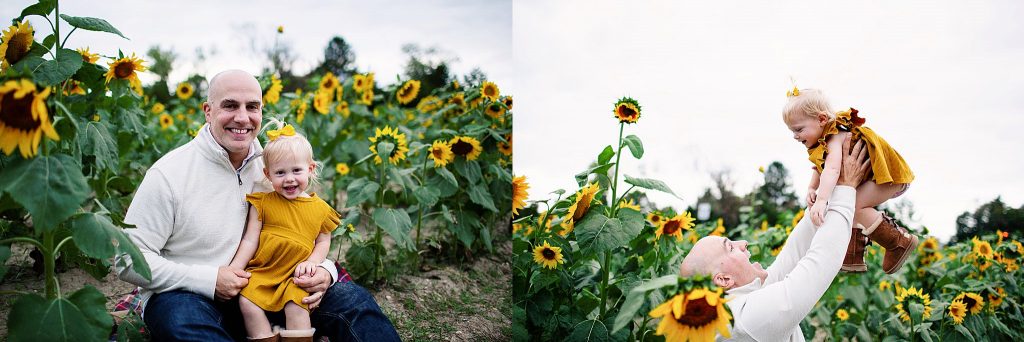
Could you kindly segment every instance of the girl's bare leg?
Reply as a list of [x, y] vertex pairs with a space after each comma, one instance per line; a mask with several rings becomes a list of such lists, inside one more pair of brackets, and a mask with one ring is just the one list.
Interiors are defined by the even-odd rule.
[[241, 312], [243, 316], [245, 328], [249, 337], [255, 339], [260, 338], [271, 337], [273, 334], [269, 321], [264, 310], [243, 296], [239, 296], [239, 303]]
[[291, 301], [289, 301], [284, 308], [286, 319], [286, 328], [289, 330], [304, 330], [311, 329], [311, 325], [309, 312], [305, 309]]
[[872, 181], [866, 181], [857, 187], [856, 198], [856, 206], [857, 210], [854, 219], [855, 225], [859, 224], [866, 228], [870, 228], [873, 223], [877, 222], [881, 215], [874, 207], [890, 199], [905, 186], [901, 184], [890, 183], [882, 185], [877, 184]]

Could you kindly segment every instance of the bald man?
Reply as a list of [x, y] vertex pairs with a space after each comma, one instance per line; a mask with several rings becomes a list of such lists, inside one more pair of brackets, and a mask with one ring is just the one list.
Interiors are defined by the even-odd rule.
[[[262, 148], [256, 139], [261, 127], [263, 106], [261, 86], [252, 75], [240, 70], [229, 70], [218, 74], [210, 80], [207, 100], [203, 105], [206, 122], [193, 140], [161, 157], [147, 172], [128, 209], [125, 221], [138, 227], [124, 231], [143, 253], [151, 269], [152, 279], [144, 279], [128, 266], [118, 269], [118, 278], [139, 286], [145, 322], [154, 340], [195, 341], [228, 341], [246, 339], [236, 295], [247, 285], [249, 274], [243, 270], [227, 268], [243, 234], [248, 208], [244, 198], [247, 193], [272, 190], [263, 180]], [[339, 273], [330, 260], [321, 265], [328, 272], [317, 272], [315, 276], [295, 280], [296, 284], [311, 294], [302, 301], [312, 307], [311, 320], [318, 336], [328, 336], [331, 340], [398, 341], [398, 335], [369, 292], [350, 281], [334, 282]]]
[[731, 335], [733, 340], [750, 341], [805, 341], [799, 324], [828, 288], [840, 269], [850, 240], [856, 188], [866, 176], [870, 166], [864, 146], [859, 142], [851, 150], [849, 136], [843, 144], [843, 164], [838, 182], [830, 201], [824, 223], [817, 230], [805, 215], [791, 233], [774, 263], [765, 270], [759, 263], [751, 263], [746, 241], [734, 241], [720, 236], [707, 236], [697, 242], [681, 264], [681, 275], [687, 277], [699, 274], [710, 274], [716, 286], [726, 289], [727, 303], [735, 319]]

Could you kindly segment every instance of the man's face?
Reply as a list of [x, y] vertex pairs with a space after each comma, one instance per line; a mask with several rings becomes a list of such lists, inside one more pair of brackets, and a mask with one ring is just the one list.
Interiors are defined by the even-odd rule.
[[[750, 254], [747, 248], [747, 241], [734, 241], [720, 236], [707, 236], [699, 241], [689, 253], [693, 254], [696, 270], [704, 269], [712, 274], [716, 285], [727, 288], [739, 287], [750, 283], [756, 278], [765, 278], [768, 274], [759, 263], [753, 263], [749, 261]], [[688, 254], [687, 258], [692, 257]]]
[[252, 76], [242, 72], [232, 72], [228, 71], [218, 76], [211, 85], [208, 100], [203, 106], [207, 122], [210, 126], [214, 139], [232, 155], [247, 155], [252, 142], [259, 131], [262, 120], [262, 91], [257, 81]]

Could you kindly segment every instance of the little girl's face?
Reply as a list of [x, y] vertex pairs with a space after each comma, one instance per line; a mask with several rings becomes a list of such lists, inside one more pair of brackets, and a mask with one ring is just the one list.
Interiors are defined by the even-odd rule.
[[264, 170], [267, 177], [271, 182], [275, 192], [290, 200], [299, 197], [306, 197], [305, 191], [308, 186], [309, 180], [315, 165], [306, 160], [301, 160], [302, 158], [285, 158], [267, 166]]
[[827, 119], [823, 115], [817, 118], [804, 115], [800, 115], [787, 123], [788, 128], [793, 132], [793, 138], [802, 144], [807, 148], [812, 148], [818, 143], [818, 139], [822, 137], [824, 125], [827, 123]]

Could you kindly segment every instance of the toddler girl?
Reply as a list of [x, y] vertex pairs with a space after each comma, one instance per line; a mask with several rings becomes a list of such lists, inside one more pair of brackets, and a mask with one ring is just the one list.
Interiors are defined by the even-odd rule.
[[[316, 181], [316, 164], [313, 159], [311, 145], [303, 136], [296, 134], [291, 124], [280, 129], [267, 132], [270, 140], [263, 152], [264, 172], [272, 184], [274, 192], [248, 194], [245, 198], [251, 205], [243, 238], [230, 266], [248, 271], [251, 275], [248, 285], [240, 291], [239, 303], [248, 335], [251, 340], [277, 341], [279, 331], [272, 331], [266, 313], [284, 310], [287, 330], [280, 331], [280, 337], [300, 337], [311, 341], [314, 331], [311, 326], [308, 308], [301, 300], [309, 294], [293, 283], [292, 277], [311, 276], [318, 272], [318, 265], [323, 262], [330, 247], [330, 234], [339, 224], [340, 218], [333, 208], [315, 195], [305, 192], [311, 181]], [[283, 123], [273, 120], [279, 128]]]
[[814, 171], [808, 190], [807, 203], [810, 208], [808, 212], [814, 224], [819, 227], [823, 222], [827, 204], [838, 179], [842, 157], [840, 153], [843, 141], [850, 134], [853, 141], [861, 140], [866, 144], [871, 164], [870, 179], [857, 186], [853, 232], [841, 270], [849, 272], [863, 272], [867, 269], [863, 259], [863, 252], [866, 244], [865, 237], [886, 248], [882, 268], [886, 273], [891, 274], [899, 270], [907, 257], [916, 248], [918, 238], [897, 225], [895, 220], [878, 211], [874, 207], [905, 192], [914, 177], [906, 162], [889, 144], [872, 130], [863, 126], [865, 119], [858, 117], [858, 110], [852, 109], [835, 113], [820, 90], [795, 88], [788, 93], [788, 101], [783, 111], [783, 119], [797, 141], [807, 148], [809, 159], [814, 165]]

